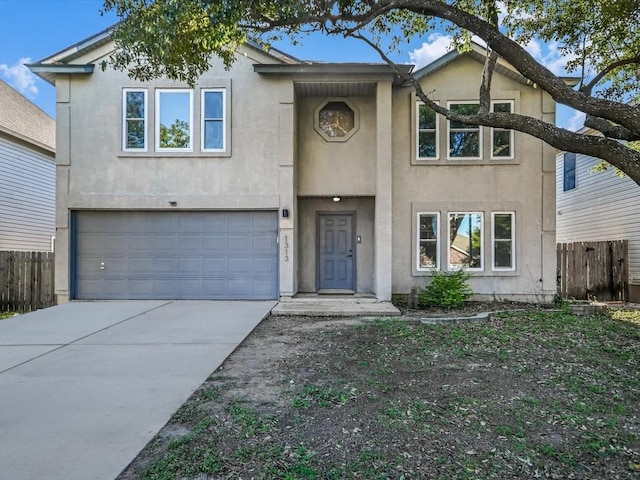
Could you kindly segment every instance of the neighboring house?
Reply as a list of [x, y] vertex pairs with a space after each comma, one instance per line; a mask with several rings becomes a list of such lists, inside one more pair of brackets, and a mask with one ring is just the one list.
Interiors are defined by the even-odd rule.
[[55, 232], [55, 177], [56, 173], [55, 158], [55, 121], [26, 98], [0, 79], [0, 251], [16, 250], [23, 251], [52, 251]]
[[[598, 159], [580, 154], [560, 152], [556, 158], [557, 180], [557, 242], [566, 242], [618, 240], [628, 240], [629, 300], [635, 302], [640, 301], [640, 187], [628, 177], [616, 176], [613, 167], [603, 172], [594, 172], [593, 168], [602, 162]], [[590, 133], [589, 129], [584, 129], [580, 133]]]
[[[139, 83], [124, 73], [95, 67], [114, 49], [108, 30], [29, 67], [57, 87], [58, 191], [56, 290], [58, 299], [165, 298], [278, 299], [304, 292], [335, 293], [368, 292], [385, 301], [425, 284], [433, 268], [451, 270], [467, 265], [477, 298], [550, 301], [556, 293], [555, 232], [555, 151], [536, 138], [506, 130], [473, 127], [449, 122], [423, 106], [387, 64], [319, 63], [303, 62], [276, 51], [266, 53], [250, 42], [240, 49], [237, 61], [229, 71], [216, 58], [194, 87], [164, 79]], [[463, 54], [452, 52], [413, 74], [438, 101], [460, 111], [475, 109], [485, 54], [480, 47]], [[501, 60], [493, 82], [493, 109], [509, 110], [555, 122], [555, 102]]]

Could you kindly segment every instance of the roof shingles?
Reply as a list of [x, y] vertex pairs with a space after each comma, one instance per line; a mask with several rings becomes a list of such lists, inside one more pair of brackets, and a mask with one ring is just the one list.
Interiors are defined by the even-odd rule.
[[0, 79], [0, 131], [51, 151], [55, 151], [55, 122], [52, 118], [5, 82]]

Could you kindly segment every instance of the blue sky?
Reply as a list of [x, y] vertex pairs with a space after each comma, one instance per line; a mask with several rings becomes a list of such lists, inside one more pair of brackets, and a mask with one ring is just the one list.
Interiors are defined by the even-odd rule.
[[[100, 16], [102, 0], [0, 0], [0, 77], [19, 91], [50, 115], [55, 117], [55, 93], [53, 87], [32, 74], [21, 64], [40, 60], [83, 40], [110, 26], [117, 21], [115, 15]], [[358, 41], [316, 36], [302, 38], [301, 45], [293, 46], [281, 42], [277, 47], [299, 58], [324, 61], [381, 62], [375, 51]], [[433, 33], [406, 45], [404, 52], [393, 56], [395, 61], [423, 66], [447, 52], [450, 39], [443, 34]], [[565, 59], [560, 55], [557, 45], [532, 42], [528, 47], [529, 52], [555, 72], [561, 74]], [[558, 124], [573, 129], [581, 127], [582, 118], [565, 108], [558, 107]]]

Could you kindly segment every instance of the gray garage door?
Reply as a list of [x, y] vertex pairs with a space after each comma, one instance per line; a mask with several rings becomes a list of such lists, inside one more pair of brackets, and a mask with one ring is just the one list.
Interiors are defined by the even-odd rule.
[[277, 212], [95, 212], [81, 211], [74, 214], [74, 297], [78, 299], [277, 299], [278, 293]]

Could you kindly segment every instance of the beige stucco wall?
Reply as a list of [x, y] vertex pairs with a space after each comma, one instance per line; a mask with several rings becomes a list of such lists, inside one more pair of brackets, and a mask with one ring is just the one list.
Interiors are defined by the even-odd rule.
[[342, 198], [340, 202], [334, 202], [330, 199], [300, 198], [298, 200], [299, 219], [298, 224], [298, 230], [300, 278], [299, 288], [301, 292], [315, 292], [317, 280], [316, 250], [317, 236], [317, 212], [355, 212], [355, 221], [354, 236], [361, 236], [361, 243], [356, 243], [357, 292], [373, 292], [374, 284], [374, 199], [370, 197], [356, 198]]
[[314, 110], [325, 101], [325, 98], [303, 97], [296, 100], [298, 123], [298, 194], [305, 195], [373, 195], [375, 191], [376, 129], [376, 97], [349, 97], [347, 101], [359, 110], [360, 127], [346, 142], [327, 142], [314, 128]]
[[[57, 221], [56, 291], [59, 301], [67, 301], [69, 292], [69, 211], [76, 209], [260, 209], [276, 210], [287, 207], [292, 213], [288, 220], [281, 219], [281, 231], [292, 237], [295, 215], [295, 200], [293, 83], [289, 80], [276, 80], [262, 77], [253, 71], [253, 63], [274, 63], [273, 59], [251, 48], [245, 48], [231, 70], [226, 71], [220, 62], [213, 60], [211, 69], [198, 81], [193, 94], [193, 152], [154, 153], [155, 88], [189, 88], [186, 84], [160, 80], [142, 83], [132, 80], [124, 73], [96, 67], [93, 74], [85, 76], [59, 76], [56, 82], [59, 154], [57, 160]], [[214, 156], [199, 152], [200, 134], [200, 88], [226, 87], [230, 98], [231, 140], [229, 156]], [[148, 89], [148, 153], [122, 152], [122, 90], [131, 87]], [[290, 293], [295, 290], [295, 244], [291, 244], [291, 254], [285, 264], [280, 263], [280, 289]], [[82, 58], [77, 63], [87, 62], [98, 63], [100, 58]], [[177, 201], [178, 207], [169, 207], [169, 201]]]
[[[491, 133], [489, 128], [483, 128], [483, 160], [447, 160], [447, 121], [439, 116], [440, 160], [416, 162], [413, 114], [415, 98], [410, 89], [396, 89], [393, 99], [393, 294], [408, 293], [412, 286], [424, 287], [428, 280], [428, 273], [416, 271], [417, 212], [441, 212], [440, 245], [441, 269], [447, 269], [446, 232], [447, 211], [484, 211], [484, 271], [472, 273], [471, 286], [484, 299], [505, 298], [540, 301], [552, 299], [555, 292], [554, 205], [553, 170], [548, 157], [554, 150], [545, 148], [541, 140], [515, 132], [515, 161], [490, 160]], [[425, 92], [433, 92], [430, 97], [445, 105], [448, 100], [477, 100], [482, 65], [468, 58], [461, 58], [420, 81]], [[491, 272], [491, 211], [516, 211], [516, 272]], [[496, 74], [493, 79], [492, 100], [514, 100], [516, 112], [541, 119], [544, 105], [546, 120], [554, 121], [553, 103], [543, 102], [541, 91]]]

